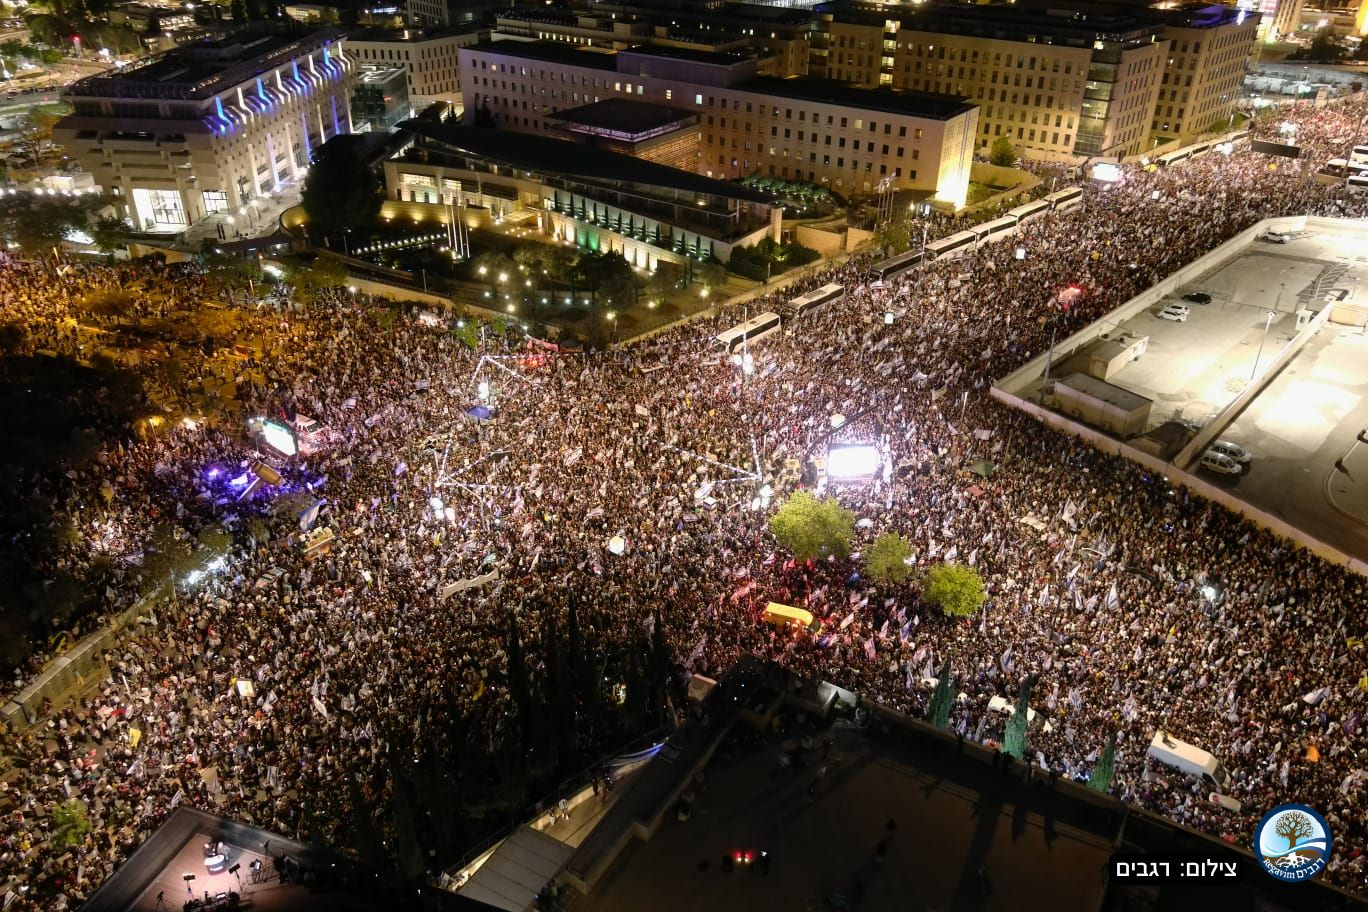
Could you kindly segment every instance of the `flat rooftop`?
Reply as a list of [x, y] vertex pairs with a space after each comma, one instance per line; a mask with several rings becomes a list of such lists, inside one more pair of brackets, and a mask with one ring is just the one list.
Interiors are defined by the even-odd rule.
[[608, 185], [626, 183], [666, 189], [678, 193], [772, 205], [776, 197], [733, 182], [719, 180], [643, 159], [557, 138], [507, 131], [440, 124], [415, 119], [401, 122], [398, 127], [465, 154], [508, 165], [520, 170]]
[[761, 77], [747, 82], [738, 88], [774, 96], [941, 120], [949, 119], [972, 110], [976, 105], [964, 97], [916, 92], [896, 91], [889, 88], [870, 89], [854, 87], [840, 81], [811, 78], [790, 78]]
[[[1313, 219], [1307, 231], [1295, 231], [1289, 244], [1233, 240], [1236, 250], [1222, 262], [1189, 276], [1161, 298], [1129, 318], [1100, 320], [1108, 335], [1149, 336], [1147, 351], [1108, 376], [1108, 382], [1151, 400], [1150, 434], [1173, 422], [1195, 427], [1224, 422], [1216, 437], [1243, 446], [1254, 457], [1239, 475], [1218, 475], [1200, 470], [1202, 479], [1352, 557], [1368, 561], [1368, 447], [1357, 435], [1368, 426], [1368, 338], [1360, 324], [1327, 322], [1245, 408], [1234, 415], [1223, 412], [1248, 385], [1257, 368], [1260, 377], [1298, 334], [1298, 310], [1313, 314], [1338, 304], [1346, 319], [1361, 323], [1368, 318], [1368, 225]], [[1093, 342], [1055, 363], [1053, 376], [1087, 370], [1091, 355], [1105, 343]], [[1170, 303], [1188, 307], [1186, 322], [1171, 322], [1156, 315]], [[1032, 401], [1039, 395], [1039, 372], [1013, 392]], [[1183, 296], [1199, 292], [1211, 297], [1207, 304], [1184, 300]]]
[[560, 121], [570, 127], [581, 126], [629, 134], [640, 134], [695, 120], [698, 115], [667, 106], [617, 97], [611, 97], [600, 101], [547, 115], [547, 119]]
[[746, 63], [754, 59], [754, 52], [748, 49], [729, 51], [708, 51], [648, 44], [634, 46], [619, 52], [623, 55], [648, 57], [677, 60], [712, 66], [733, 66]]
[[902, 7], [896, 14], [887, 8], [855, 2], [837, 2], [820, 6], [824, 12], [834, 12], [836, 21], [881, 25], [892, 17], [899, 20], [904, 30], [973, 36], [1001, 40], [1091, 48], [1096, 40], [1132, 45], [1148, 41], [1148, 36], [1161, 30], [1162, 24], [1157, 15], [1146, 10], [1103, 6], [1060, 9], [1011, 5], [926, 4], [917, 8]]
[[463, 27], [458, 25], [448, 28], [419, 28], [351, 30], [347, 33], [347, 42], [377, 42], [403, 44], [412, 44], [489, 31], [488, 26], [474, 25]]
[[1075, 372], [1056, 382], [1093, 398], [1127, 410], [1133, 410], [1152, 402], [1147, 398], [1121, 387], [1080, 372]]
[[401, 66], [382, 69], [367, 69], [360, 72], [355, 80], [358, 85], [371, 85], [382, 84], [399, 76], [405, 75], [405, 70]]
[[[940, 769], [921, 767], [909, 752], [850, 727], [829, 732], [835, 743], [829, 759], [822, 761], [819, 750], [808, 751], [806, 772], [779, 768], [780, 742], [770, 739], [754, 750], [735, 740], [722, 746], [687, 823], [669, 819], [648, 843], [634, 842], [577, 908], [588, 912], [695, 912], [704, 908], [767, 912], [828, 908], [892, 910], [1007, 908], [1089, 912], [1099, 909], [1104, 889], [1102, 872], [1111, 854], [1110, 835], [1058, 820], [1020, 781], [968, 763], [963, 775], [947, 780]], [[770, 872], [739, 864], [730, 874], [723, 870], [723, 855], [768, 852]], [[805, 793], [815, 771], [825, 761], [832, 766], [811, 800]], [[978, 874], [982, 867], [996, 903], [985, 904]], [[886, 859], [877, 862], [874, 848], [887, 838]], [[979, 900], [974, 906], [957, 902], [958, 896]], [[886, 827], [890, 818], [897, 827], [890, 835]]]
[[580, 48], [552, 42], [507, 40], [492, 40], [481, 42], [463, 50], [478, 53], [488, 53], [524, 59], [577, 66], [616, 72], [617, 68], [615, 53], [593, 48]]
[[343, 33], [330, 27], [323, 27], [304, 35], [269, 32], [241, 32], [225, 37], [204, 39], [175, 48], [140, 66], [88, 77], [72, 84], [63, 93], [70, 97], [180, 98], [201, 100], [248, 79], [260, 72], [314, 51], [341, 38]]
[[[493, 912], [490, 906], [434, 888], [421, 890], [389, 881], [332, 852], [182, 805], [176, 808], [158, 830], [81, 906], [83, 912], [159, 912], [179, 908], [191, 898], [203, 901], [206, 893], [212, 901], [235, 891], [241, 897], [243, 907], [261, 912], [391, 912], [397, 908], [448, 910], [455, 912]], [[208, 873], [205, 843], [219, 843], [227, 868], [219, 873]], [[254, 875], [253, 863], [260, 863], [260, 872]], [[241, 870], [228, 872], [236, 864]]]

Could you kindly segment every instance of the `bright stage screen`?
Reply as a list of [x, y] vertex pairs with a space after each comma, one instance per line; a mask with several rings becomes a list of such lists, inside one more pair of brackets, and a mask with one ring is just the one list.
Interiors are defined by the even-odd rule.
[[1093, 166], [1092, 174], [1092, 178], [1098, 181], [1110, 183], [1121, 180], [1121, 169], [1115, 164], [1107, 162], [1099, 162]]
[[877, 446], [865, 444], [854, 444], [830, 447], [827, 454], [826, 470], [829, 477], [834, 480], [857, 479], [875, 476], [880, 463], [879, 452]]
[[284, 455], [293, 457], [297, 452], [297, 446], [294, 434], [288, 427], [272, 420], [268, 420], [263, 423], [262, 434], [266, 443]]

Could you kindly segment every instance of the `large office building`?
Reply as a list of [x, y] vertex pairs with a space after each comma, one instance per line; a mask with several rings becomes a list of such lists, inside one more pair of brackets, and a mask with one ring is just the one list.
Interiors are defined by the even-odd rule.
[[851, 83], [966, 96], [982, 106], [975, 141], [978, 149], [986, 149], [1005, 136], [1022, 156], [1047, 159], [1138, 154], [1146, 149], [1168, 50], [1162, 26], [1153, 16], [1113, 10], [1089, 14], [1007, 6], [934, 5], [923, 8], [890, 8], [840, 2], [820, 9], [812, 41], [810, 73]]
[[591, 10], [568, 10], [543, 7], [511, 8], [498, 14], [496, 29], [500, 39], [555, 41], [578, 46], [621, 51], [637, 45], [645, 44], [699, 51], [734, 51], [749, 47], [755, 51], [759, 75], [786, 77], [806, 74], [811, 14], [808, 10], [732, 2], [707, 11], [666, 9], [618, 0], [594, 3]]
[[701, 160], [698, 115], [680, 109], [623, 98], [611, 98], [545, 116], [551, 133], [557, 137], [696, 173]]
[[497, 0], [405, 0], [403, 7], [406, 22], [413, 27], [473, 27], [487, 21], [489, 14], [506, 7], [508, 3]]
[[[714, 257], [727, 262], [733, 248], [751, 246], [764, 238], [781, 239], [781, 207], [773, 196], [732, 181], [723, 181], [592, 145], [495, 129], [483, 129], [415, 119], [401, 125], [416, 141], [401, 157], [384, 162], [387, 196], [406, 215], [422, 222], [448, 222], [454, 218], [470, 225], [530, 216], [545, 237], [590, 250], [619, 252], [634, 267], [652, 271], [664, 264], [687, 267], [687, 263]], [[601, 110], [591, 119], [605, 123], [609, 113]], [[628, 115], [627, 120], [640, 120], [642, 112]]]
[[615, 53], [579, 50], [551, 43], [507, 41], [461, 49], [461, 78], [466, 100], [465, 122], [530, 133], [546, 133], [553, 113], [614, 97], [628, 97], [691, 111], [699, 116], [701, 160], [697, 170], [707, 177], [733, 179], [757, 174], [822, 184], [843, 195], [872, 193], [885, 180], [960, 207], [966, 199], [979, 108], [961, 98], [921, 93], [855, 89], [827, 80], [758, 77], [754, 54], [709, 54], [646, 45]]
[[388, 69], [368, 69], [360, 71], [356, 79], [351, 102], [353, 128], [357, 132], [388, 132], [399, 122], [408, 118], [413, 114], [407, 91], [407, 81], [403, 69], [395, 67]]
[[414, 111], [418, 112], [434, 102], [445, 102], [459, 108], [461, 104], [461, 88], [459, 80], [458, 49], [489, 40], [490, 31], [480, 26], [460, 30], [418, 29], [353, 31], [346, 38], [346, 54], [360, 67], [367, 69], [403, 68], [407, 76], [407, 94]]
[[249, 33], [186, 45], [140, 66], [89, 77], [71, 85], [64, 94], [74, 110], [54, 127], [54, 136], [109, 195], [137, 230], [178, 232], [208, 214], [231, 211], [300, 177], [308, 166], [312, 150], [334, 135], [351, 132], [349, 108], [353, 69], [340, 48], [341, 34], [325, 27], [303, 36], [274, 33]]
[[1243, 11], [1220, 5], [1194, 4], [1159, 12], [1165, 21], [1164, 34], [1170, 45], [1151, 128], [1156, 137], [1174, 137], [1184, 142], [1230, 124], [1237, 106], [1250, 56], [1255, 44], [1259, 19]]

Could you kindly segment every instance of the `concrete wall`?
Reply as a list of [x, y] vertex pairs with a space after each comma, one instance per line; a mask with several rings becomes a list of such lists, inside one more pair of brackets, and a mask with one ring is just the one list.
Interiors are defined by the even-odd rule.
[[[1034, 359], [996, 383], [989, 392], [997, 400], [1033, 416], [1050, 427], [1083, 439], [1096, 449], [1134, 461], [1166, 479], [1173, 478], [1198, 495], [1212, 501], [1301, 546], [1324, 559], [1368, 576], [1368, 564], [1313, 536], [1281, 519], [1239, 499], [1232, 493], [1182, 469], [1175, 462], [1169, 462], [1022, 397], [1020, 393], [1043, 375], [1046, 356]], [[1292, 231], [1309, 230], [1319, 233], [1355, 233], [1352, 221], [1301, 217], [1263, 220], [1119, 307], [1081, 331], [1056, 344], [1056, 363], [1061, 362], [1108, 330], [1159, 300], [1170, 291], [1244, 252], [1253, 239], [1268, 229]], [[1234, 401], [1203, 429], [1214, 435], [1234, 417]], [[1308, 337], [1328, 319], [1331, 308], [1325, 307], [1303, 332]], [[1290, 342], [1282, 354], [1290, 360], [1304, 340]], [[1270, 380], [1283, 365], [1266, 370], [1264, 377]], [[1199, 436], [1184, 452], [1203, 438]], [[1238, 408], [1244, 409], [1247, 399]]]
[[1320, 330], [1325, 324], [1334, 307], [1329, 304], [1324, 304], [1321, 310], [1288, 343], [1261, 374], [1257, 375], [1241, 392], [1204, 425], [1194, 437], [1173, 460], [1176, 466], [1187, 468], [1227, 426], [1237, 418], [1255, 397], [1262, 393], [1290, 362]]
[[1005, 187], [1003, 191], [980, 201], [963, 209], [962, 214], [995, 209], [1000, 205], [1010, 208], [1021, 203], [1017, 198], [1023, 193], [1028, 192], [1041, 183], [1040, 178], [1029, 172], [1010, 167], [1002, 167], [979, 161], [974, 161], [971, 172], [971, 180], [980, 184]]
[[92, 683], [109, 675], [105, 653], [116, 645], [121, 631], [137, 622], [166, 600], [169, 591], [163, 588], [137, 601], [129, 608], [115, 616], [106, 626], [80, 640], [74, 648], [48, 663], [38, 677], [0, 707], [0, 714], [12, 731], [21, 732], [41, 720], [43, 704], [49, 701], [55, 706]]
[[826, 258], [846, 249], [847, 237], [845, 231], [839, 232], [830, 231], [805, 225], [797, 225], [794, 230], [793, 237], [798, 243], [816, 250]]
[[1215, 502], [1284, 538], [1289, 539], [1325, 560], [1346, 567], [1359, 574], [1368, 576], [1368, 564], [1308, 534], [1285, 521], [1239, 499], [1231, 493], [1156, 457], [1142, 451], [1099, 430], [1073, 421], [1067, 417], [994, 386], [989, 393], [999, 401], [1033, 416], [1047, 426], [1082, 439], [1099, 451], [1121, 457], [1144, 466], [1167, 480], [1172, 478], [1195, 494]]
[[[1054, 350], [1055, 364], [1062, 363], [1096, 340], [1104, 333], [1113, 332], [1118, 325], [1153, 305], [1177, 288], [1192, 281], [1244, 252], [1244, 248], [1266, 230], [1301, 231], [1307, 227], [1308, 219], [1304, 216], [1265, 220], [1250, 227], [1221, 246], [1177, 271], [1072, 335], [1056, 343]], [[996, 386], [1014, 394], [1044, 375], [1047, 354], [1042, 354], [997, 382]], [[1311, 220], [1316, 225], [1332, 220]]]

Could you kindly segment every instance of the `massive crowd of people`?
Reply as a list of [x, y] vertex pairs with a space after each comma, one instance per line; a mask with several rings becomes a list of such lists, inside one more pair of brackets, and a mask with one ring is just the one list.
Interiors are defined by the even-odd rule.
[[[1291, 799], [1323, 811], [1337, 842], [1328, 877], [1354, 890], [1367, 890], [1368, 802], [1359, 790], [1365, 764], [1362, 635], [1368, 611], [1362, 580], [1133, 465], [1099, 453], [991, 400], [987, 385], [1045, 348], [1054, 318], [1062, 332], [1089, 322], [1262, 217], [1303, 213], [1363, 217], [1364, 205], [1292, 163], [1240, 149], [1157, 171], [1127, 165], [1120, 183], [1088, 186], [1081, 206], [1026, 226], [1012, 240], [873, 286], [867, 256], [821, 271], [755, 309], [832, 280], [847, 287], [845, 300], [752, 347], [752, 374], [720, 354], [712, 337], [741, 317], [737, 306], [614, 353], [528, 356], [529, 350], [487, 332], [475, 351], [432, 320], [379, 321], [347, 291], [304, 306], [242, 302], [240, 332], [262, 344], [227, 367], [247, 416], [297, 409], [333, 431], [317, 453], [273, 460], [283, 484], [239, 500], [254, 446], [237, 427], [182, 425], [107, 448], [90, 468], [45, 481], [82, 534], [51, 559], [76, 564], [105, 552], [136, 562], [141, 534], [169, 522], [187, 540], [209, 525], [227, 525], [237, 542], [221, 568], [182, 585], [112, 653], [110, 679], [25, 732], [0, 735], [7, 772], [0, 779], [0, 905], [15, 910], [62, 908], [87, 896], [174, 807], [183, 801], [277, 831], [340, 842], [360, 800], [388, 832], [385, 797], [393, 763], [435, 744], [482, 777], [515, 724], [507, 664], [508, 623], [518, 625], [535, 675], [547, 664], [536, 643], [545, 615], [576, 607], [586, 646], [610, 683], [641, 658], [657, 616], [680, 669], [715, 674], [754, 652], [914, 714], [927, 706], [927, 679], [949, 656], [964, 692], [950, 723], [969, 738], [1001, 739], [1003, 720], [986, 705], [1037, 674], [1031, 752], [1047, 768], [1086, 778], [1109, 732], [1118, 733], [1116, 795], [1244, 845], [1263, 810]], [[857, 560], [794, 567], [769, 534], [757, 476], [782, 482], [828, 438], [834, 413], [879, 428], [895, 472], [832, 492], [859, 516], [857, 549], [885, 530], [908, 537], [920, 568], [945, 559], [975, 566], [990, 597], [980, 616], [951, 623], [918, 603], [915, 586], [877, 589], [852, 576]], [[35, 263], [3, 261], [3, 322], [22, 322], [26, 347], [82, 356], [81, 295], [137, 282], [135, 317], [196, 307], [205, 291], [193, 276], [132, 265], [74, 267], [59, 274]], [[1144, 758], [1158, 728], [1214, 752], [1230, 770], [1239, 813], [1209, 803], [1206, 788]], [[1286, 112], [1311, 163], [1344, 154], [1368, 101]], [[275, 517], [271, 540], [257, 531], [284, 490], [322, 501], [313, 523], [335, 533], [332, 550], [308, 560], [295, 537], [296, 511]], [[796, 600], [824, 621], [821, 637], [791, 636], [758, 623], [767, 600]], [[53, 809], [74, 797], [85, 803], [95, 830], [77, 847], [52, 849]], [[187, 386], [226, 368], [204, 351], [181, 366]], [[1061, 316], [1053, 299], [1064, 284], [1083, 289], [1077, 304]], [[989, 479], [964, 471], [978, 459], [996, 466]], [[483, 391], [491, 421], [470, 416]], [[501, 578], [452, 591], [494, 568]], [[189, 397], [171, 403], [194, 418]]]

